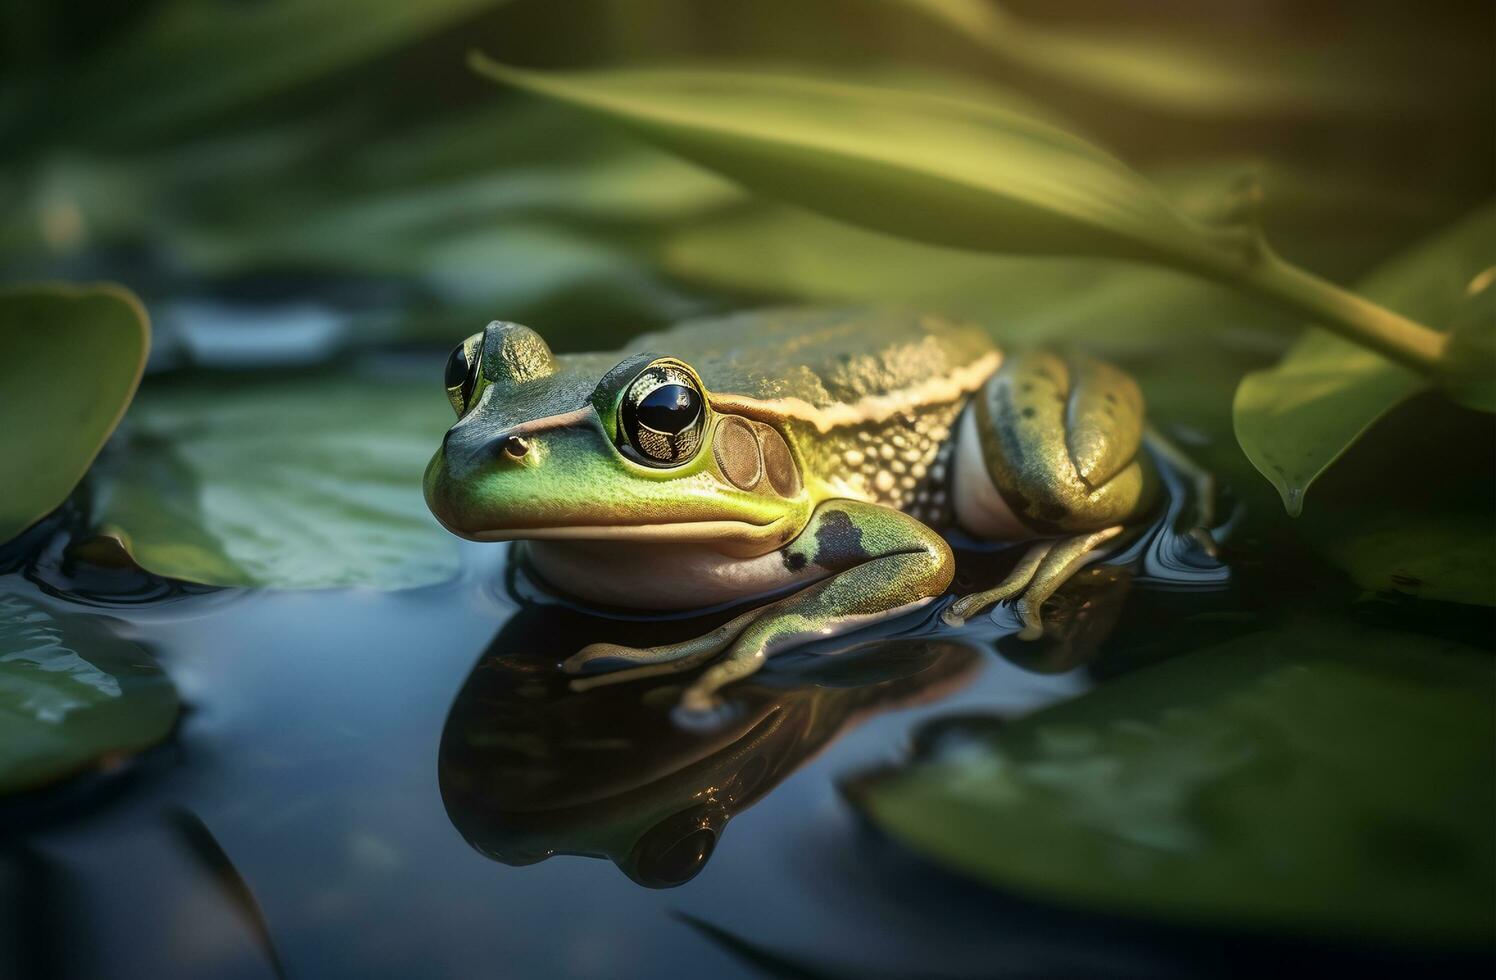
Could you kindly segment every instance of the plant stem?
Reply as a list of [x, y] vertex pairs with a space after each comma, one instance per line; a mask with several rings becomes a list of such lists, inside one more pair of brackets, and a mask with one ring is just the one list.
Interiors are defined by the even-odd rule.
[[1294, 311], [1306, 313], [1319, 325], [1355, 343], [1373, 350], [1424, 375], [1439, 374], [1447, 340], [1446, 335], [1405, 317], [1283, 260], [1264, 246], [1245, 269], [1237, 269], [1218, 276], [1231, 284], [1268, 298]]

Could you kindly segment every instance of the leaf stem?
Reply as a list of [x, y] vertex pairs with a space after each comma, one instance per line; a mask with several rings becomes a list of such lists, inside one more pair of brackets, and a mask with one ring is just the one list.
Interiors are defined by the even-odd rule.
[[1309, 314], [1315, 323], [1351, 341], [1374, 350], [1424, 375], [1438, 375], [1447, 342], [1447, 336], [1283, 260], [1262, 244], [1244, 269], [1215, 270], [1215, 276], [1234, 286], [1259, 294], [1295, 311]]

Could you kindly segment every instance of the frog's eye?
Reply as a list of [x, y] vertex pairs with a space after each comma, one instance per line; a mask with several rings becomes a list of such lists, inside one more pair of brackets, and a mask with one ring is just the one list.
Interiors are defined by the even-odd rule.
[[459, 418], [464, 415], [469, 407], [478, 374], [480, 357], [481, 335], [476, 335], [467, 339], [450, 354], [445, 370], [445, 386], [449, 400]]
[[706, 418], [705, 401], [694, 379], [689, 372], [675, 365], [657, 364], [644, 369], [625, 389], [619, 411], [620, 447], [640, 461], [653, 466], [675, 466], [689, 461], [700, 447]]

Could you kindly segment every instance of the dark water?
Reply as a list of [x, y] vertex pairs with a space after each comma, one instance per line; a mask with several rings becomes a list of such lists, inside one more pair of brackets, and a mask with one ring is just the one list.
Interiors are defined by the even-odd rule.
[[[1151, 925], [1036, 904], [973, 886], [904, 854], [861, 823], [838, 787], [847, 777], [904, 758], [921, 720], [970, 713], [1016, 716], [1087, 690], [1097, 672], [1086, 665], [1104, 639], [1147, 631], [1151, 623], [1243, 608], [1242, 585], [1168, 532], [1134, 542], [1124, 570], [1097, 566], [1055, 600], [1056, 636], [1039, 648], [998, 639], [1012, 627], [1000, 617], [957, 632], [937, 627], [934, 609], [861, 635], [836, 657], [799, 655], [732, 690], [736, 714], [716, 731], [680, 731], [668, 722], [674, 688], [633, 684], [573, 695], [560, 688], [551, 665], [589, 640], [654, 641], [697, 633], [703, 621], [631, 622], [598, 618], [540, 598], [507, 572], [503, 547], [467, 545], [463, 577], [444, 586], [407, 592], [185, 592], [123, 572], [81, 572], [58, 565], [56, 545], [29, 568], [0, 579], [0, 586], [61, 607], [86, 600], [160, 660], [189, 706], [175, 739], [123, 768], [12, 802], [0, 811], [1, 974], [74, 977], [374, 977], [760, 975], [858, 977], [1108, 977], [1255, 974], [1289, 957], [1307, 967], [1376, 971], [1429, 961], [1409, 952], [1304, 943]], [[961, 577], [983, 584], [1012, 554], [964, 554]]]

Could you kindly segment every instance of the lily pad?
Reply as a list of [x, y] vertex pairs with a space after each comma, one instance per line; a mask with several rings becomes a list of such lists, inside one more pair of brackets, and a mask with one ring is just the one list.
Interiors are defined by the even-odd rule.
[[32, 789], [101, 762], [143, 750], [164, 739], [172, 729], [180, 708], [174, 686], [143, 649], [112, 634], [94, 617], [54, 612], [19, 596], [0, 593], [0, 794]]
[[0, 543], [12, 538], [59, 505], [76, 486], [123, 415], [134, 394], [144, 368], [150, 336], [147, 314], [133, 294], [118, 286], [37, 285], [0, 289], [0, 440], [0, 458], [6, 462], [0, 477]]
[[1004, 889], [1132, 914], [1403, 940], [1489, 942], [1496, 891], [1496, 787], [1491, 690], [1496, 674], [1488, 654], [1447, 641], [1325, 620], [1253, 634], [1125, 676], [1080, 698], [1001, 727], [924, 737], [925, 757], [852, 785], [852, 797], [883, 831], [943, 865]]
[[440, 389], [438, 364], [415, 376], [356, 368], [295, 374], [199, 374], [148, 385], [121, 435], [119, 450], [101, 459], [94, 482], [94, 522], [100, 537], [82, 547], [86, 556], [105, 562], [122, 550], [144, 569], [165, 577], [213, 585], [307, 589], [334, 587], [408, 588], [443, 581], [457, 571], [455, 541], [429, 516], [420, 487], [423, 469], [452, 419]]
[[[1277, 487], [1289, 514], [1299, 515], [1307, 488], [1383, 415], [1427, 386], [1429, 381], [1371, 351], [1319, 329], [1311, 329], [1274, 368], [1249, 374], [1236, 390], [1233, 419], [1239, 443], [1256, 468]], [[1496, 307], [1496, 296], [1490, 291], [1492, 262], [1496, 262], [1496, 208], [1487, 207], [1439, 236], [1393, 259], [1363, 282], [1360, 290], [1368, 297], [1423, 322], [1446, 327], [1478, 319], [1479, 307]], [[1490, 368], [1489, 355], [1472, 354], [1471, 400], [1479, 395], [1481, 370]], [[1480, 334], [1474, 329], [1459, 332], [1462, 343]]]

